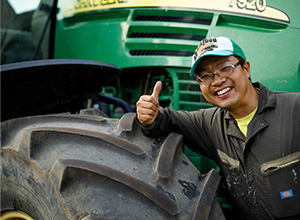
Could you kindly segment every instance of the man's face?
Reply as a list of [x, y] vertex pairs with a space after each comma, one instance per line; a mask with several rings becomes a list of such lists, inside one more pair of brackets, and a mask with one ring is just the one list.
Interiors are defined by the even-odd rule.
[[[240, 65], [236, 66], [233, 70], [232, 74], [221, 78], [217, 75], [214, 75], [214, 78], [211, 83], [203, 85], [200, 84], [201, 91], [208, 102], [214, 105], [228, 110], [229, 111], [233, 111], [240, 107], [242, 108], [247, 106], [247, 94], [252, 85], [249, 79], [250, 77], [250, 64], [247, 60], [244, 64], [244, 68]], [[223, 67], [236, 64], [239, 60], [233, 56], [221, 57], [223, 56], [207, 56], [201, 61], [197, 69], [197, 74], [202, 75], [206, 73], [213, 73]]]

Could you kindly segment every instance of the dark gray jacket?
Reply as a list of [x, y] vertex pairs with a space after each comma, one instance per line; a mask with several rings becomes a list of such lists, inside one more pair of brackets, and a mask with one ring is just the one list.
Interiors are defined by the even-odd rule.
[[246, 139], [239, 129], [235, 120], [226, 110], [219, 108], [212, 108], [191, 112], [177, 111], [167, 108], [161, 108], [156, 121], [149, 127], [142, 127], [145, 134], [152, 136], [163, 136], [173, 131], [183, 134], [186, 145], [194, 151], [213, 159], [221, 169], [225, 179], [233, 201], [245, 219], [300, 219], [300, 97], [300, 93], [274, 92], [269, 90], [261, 84], [257, 83], [253, 86], [260, 89], [258, 110], [248, 126], [248, 133]]

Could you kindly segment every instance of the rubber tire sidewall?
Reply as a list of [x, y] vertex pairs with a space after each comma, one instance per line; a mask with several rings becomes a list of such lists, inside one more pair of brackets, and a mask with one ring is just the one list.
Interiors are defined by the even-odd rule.
[[62, 200], [45, 174], [45, 173], [32, 162], [21, 156], [16, 151], [9, 149], [2, 149], [1, 156], [1, 213], [10, 210], [19, 210], [29, 215], [34, 219], [41, 219], [45, 220], [56, 219], [71, 219], [68, 211], [64, 208], [65, 206]]

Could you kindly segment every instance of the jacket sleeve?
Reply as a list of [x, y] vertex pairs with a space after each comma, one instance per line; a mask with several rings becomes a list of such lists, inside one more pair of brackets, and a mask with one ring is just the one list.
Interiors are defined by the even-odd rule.
[[184, 137], [185, 144], [193, 151], [208, 157], [212, 158], [214, 154], [213, 144], [212, 143], [209, 134], [209, 128], [210, 116], [209, 111], [205, 110], [200, 110], [191, 112], [183, 111], [176, 111], [172, 109], [168, 108], [164, 108], [160, 107], [159, 113], [155, 121], [152, 125], [148, 126], [144, 126], [139, 123], [141, 127], [143, 132], [146, 136], [157, 137], [162, 136], [166, 136], [172, 132], [176, 132], [182, 134]]

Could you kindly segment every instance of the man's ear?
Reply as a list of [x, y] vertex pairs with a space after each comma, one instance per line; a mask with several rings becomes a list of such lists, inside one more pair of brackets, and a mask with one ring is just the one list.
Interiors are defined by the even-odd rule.
[[249, 80], [251, 76], [250, 75], [250, 62], [249, 61], [245, 61], [244, 65], [243, 66], [244, 70], [247, 75], [247, 77]]

